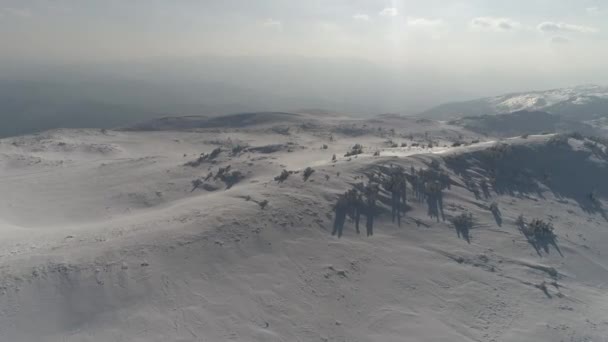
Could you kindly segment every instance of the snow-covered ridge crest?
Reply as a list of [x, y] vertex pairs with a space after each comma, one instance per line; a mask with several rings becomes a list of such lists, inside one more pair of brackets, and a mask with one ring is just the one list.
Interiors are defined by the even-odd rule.
[[608, 114], [608, 87], [597, 85], [583, 85], [575, 87], [552, 89], [548, 90], [511, 93], [497, 96], [477, 99], [468, 101], [447, 103], [428, 110], [419, 115], [436, 119], [450, 119], [459, 117], [503, 114], [521, 111], [542, 111], [552, 114], [568, 117], [582, 121], [594, 119]]
[[580, 105], [586, 104], [598, 98], [608, 99], [608, 87], [604, 87], [596, 85], [585, 85], [572, 88], [555, 89], [544, 91], [538, 91], [523, 93], [510, 94], [487, 99], [490, 104], [494, 105], [499, 112], [508, 113], [523, 110], [540, 110], [563, 103], [570, 103]]

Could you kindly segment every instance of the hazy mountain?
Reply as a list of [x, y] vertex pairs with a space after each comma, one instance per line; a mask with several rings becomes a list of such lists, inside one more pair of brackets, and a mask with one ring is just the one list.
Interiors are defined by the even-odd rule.
[[[258, 109], [256, 102], [246, 100], [260, 95], [256, 92], [220, 84], [206, 83], [189, 84], [178, 87], [150, 82], [124, 80], [92, 79], [88, 78], [80, 81], [64, 78], [53, 81], [48, 80], [30, 81], [0, 81], [0, 119], [6, 124], [0, 125], [0, 137], [34, 132], [54, 128], [71, 128], [78, 127], [107, 128], [120, 126], [147, 119], [170, 115], [205, 114], [214, 115]], [[221, 94], [235, 94], [232, 100]]]
[[587, 120], [608, 115], [608, 87], [593, 85], [587, 85], [571, 88], [564, 88], [541, 91], [515, 93], [461, 102], [447, 103], [423, 112], [421, 116], [438, 119], [445, 119], [468, 116], [491, 115], [510, 113], [518, 111], [541, 111], [578, 120]]
[[540, 111], [530, 111], [524, 110], [506, 114], [495, 115], [470, 116], [451, 121], [450, 124], [457, 125], [474, 132], [501, 137], [511, 137], [526, 134], [538, 134], [548, 132], [552, 133], [575, 132], [583, 134], [597, 136], [604, 133], [594, 125], [569, 119], [561, 116]]
[[0, 126], [0, 137], [62, 127], [87, 127], [104, 128], [129, 125], [147, 119], [169, 116], [200, 115], [211, 116], [243, 112], [266, 111], [283, 111], [292, 112], [302, 108], [317, 108], [325, 112], [347, 113], [359, 116], [374, 115], [387, 112], [412, 114], [441, 101], [463, 98], [463, 94], [447, 82], [439, 83], [425, 71], [404, 71], [352, 59], [301, 58], [297, 57], [195, 57], [138, 60], [138, 61], [60, 66], [23, 65], [10, 68], [0, 65], [0, 119], [7, 124]]

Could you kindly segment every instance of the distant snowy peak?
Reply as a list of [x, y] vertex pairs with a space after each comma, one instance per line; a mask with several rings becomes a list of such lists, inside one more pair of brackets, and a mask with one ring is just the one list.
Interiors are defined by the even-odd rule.
[[518, 111], [545, 111], [550, 113], [583, 119], [608, 115], [608, 87], [595, 85], [584, 85], [571, 88], [564, 88], [541, 91], [536, 91], [510, 94], [470, 101], [444, 104], [423, 113], [421, 115], [438, 119], [443, 119], [466, 116], [491, 115], [510, 113]]
[[564, 103], [568, 103], [582, 105], [590, 103], [597, 99], [608, 99], [608, 87], [603, 87], [595, 85], [588, 85], [569, 88], [555, 89], [551, 90], [526, 93], [511, 94], [487, 99], [488, 102], [495, 106], [498, 113], [508, 113], [523, 110], [541, 110]]

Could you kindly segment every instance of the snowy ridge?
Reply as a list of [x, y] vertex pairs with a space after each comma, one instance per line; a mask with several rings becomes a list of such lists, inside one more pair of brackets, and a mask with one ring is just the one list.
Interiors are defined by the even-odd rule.
[[584, 86], [579, 86], [572, 88], [567, 88], [555, 89], [544, 91], [537, 91], [533, 92], [512, 94], [490, 98], [487, 99], [488, 103], [496, 107], [498, 113], [508, 113], [523, 110], [542, 110], [559, 104], [568, 103], [579, 105], [587, 104], [599, 98], [608, 99], [608, 87], [603, 87], [595, 85], [588, 85]]
[[570, 88], [563, 88], [540, 91], [521, 92], [461, 102], [446, 103], [419, 114], [422, 116], [437, 119], [451, 119], [459, 117], [505, 114], [521, 111], [541, 111], [562, 116], [584, 120], [588, 120], [603, 116], [608, 115], [608, 87], [596, 85], [583, 85]]
[[[472, 132], [449, 123], [392, 116], [363, 120], [320, 117], [295, 122], [285, 115], [269, 123], [264, 115], [254, 115], [255, 120], [242, 120], [242, 125], [167, 131], [61, 130], [0, 141], [0, 246], [0, 341], [124, 341], [145, 342], [186, 341], [260, 341], [390, 342], [447, 341], [454, 342], [603, 341], [608, 332], [606, 286], [608, 279], [607, 181], [608, 142], [563, 135], [532, 135], [503, 140]], [[342, 238], [331, 235], [338, 218], [336, 207], [345, 192], [371, 181], [379, 185], [372, 223], [373, 236], [357, 234], [354, 220], [344, 219]], [[407, 173], [407, 194], [395, 223], [388, 179]], [[552, 223], [556, 238], [530, 237], [518, 225], [520, 214], [528, 223], [537, 218]], [[424, 195], [415, 181], [419, 177], [439, 177], [446, 182], [440, 197]], [[474, 224], [461, 236], [452, 219], [469, 212]], [[193, 119], [170, 123], [189, 127]], [[292, 171], [285, 179], [276, 179], [285, 170]], [[368, 230], [365, 211], [361, 230]], [[362, 147], [359, 154], [352, 154], [356, 145]]]

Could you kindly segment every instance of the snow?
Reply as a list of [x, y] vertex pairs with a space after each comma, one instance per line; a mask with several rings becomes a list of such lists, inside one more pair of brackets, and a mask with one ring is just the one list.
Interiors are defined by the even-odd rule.
[[[297, 120], [318, 125], [308, 127], [291, 118], [289, 134], [276, 133], [269, 124], [196, 130], [145, 132], [128, 131], [60, 130], [34, 135], [0, 140], [0, 251], [0, 341], [525, 341], [601, 341], [608, 333], [606, 285], [608, 281], [608, 258], [603, 254], [608, 237], [602, 215], [585, 211], [572, 199], [554, 196], [550, 191], [537, 195], [500, 195], [493, 193], [491, 199], [477, 199], [463, 185], [464, 180], [452, 172], [456, 184], [444, 196], [448, 216], [470, 210], [479, 222], [470, 244], [458, 238], [448, 223], [428, 217], [426, 204], [412, 201], [401, 228], [380, 214], [373, 238], [356, 235], [349, 222], [341, 239], [330, 236], [335, 198], [379, 166], [423, 167], [430, 159], [466, 154], [493, 146], [497, 142], [443, 123], [391, 117], [366, 120], [306, 116]], [[552, 217], [564, 257], [553, 251], [538, 256], [513, 225], [521, 212], [528, 217]], [[228, 190], [220, 181], [208, 181], [219, 190], [192, 189], [191, 181], [228, 165], [242, 172], [245, 178]], [[289, 148], [272, 153], [246, 152], [232, 156], [231, 147], [239, 142], [251, 146], [282, 144]], [[310, 165], [316, 170], [307, 183], [298, 172], [281, 184], [273, 180], [283, 169], [299, 171]], [[194, 168], [183, 164], [219, 146], [224, 150], [215, 160]], [[551, 136], [533, 136], [502, 141], [511, 144], [544, 144]], [[504, 220], [500, 227], [485, 208], [491, 200], [499, 203]], [[343, 156], [356, 143], [364, 145], [364, 154], [354, 157]], [[557, 280], [560, 287], [548, 286], [549, 299], [536, 285]], [[481, 143], [452, 148], [452, 142], [481, 139]], [[542, 269], [553, 266], [561, 275], [555, 280]], [[434, 148], [412, 147], [413, 142], [423, 144], [432, 139]], [[389, 147], [387, 140], [407, 143], [408, 147]], [[257, 203], [264, 200], [270, 201], [264, 210]]]
[[557, 105], [557, 104], [570, 103], [581, 105], [591, 102], [595, 98], [608, 98], [608, 87], [604, 87], [592, 85], [590, 86], [580, 86], [572, 88], [564, 88], [545, 91], [538, 91], [534, 92], [505, 95], [487, 99], [487, 102], [493, 106], [501, 113], [507, 113], [524, 110], [540, 110]]

